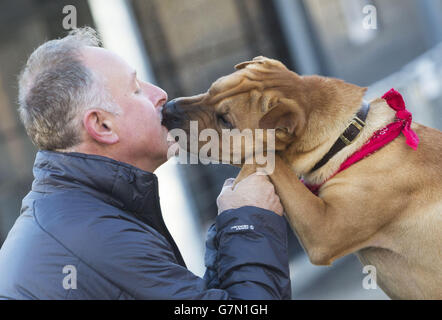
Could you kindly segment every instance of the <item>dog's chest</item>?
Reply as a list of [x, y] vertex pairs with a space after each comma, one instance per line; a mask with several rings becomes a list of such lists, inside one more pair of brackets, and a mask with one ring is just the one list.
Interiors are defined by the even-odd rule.
[[363, 265], [370, 265], [375, 267], [375, 276], [377, 285], [390, 297], [394, 299], [422, 299], [424, 295], [421, 289], [417, 278], [416, 271], [411, 268], [404, 257], [392, 251], [387, 249], [370, 247], [360, 250], [356, 254]]

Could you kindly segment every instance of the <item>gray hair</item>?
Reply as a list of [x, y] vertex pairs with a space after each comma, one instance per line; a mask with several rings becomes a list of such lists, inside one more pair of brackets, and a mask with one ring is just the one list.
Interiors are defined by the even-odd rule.
[[112, 100], [101, 79], [81, 62], [80, 49], [86, 46], [100, 46], [100, 41], [96, 33], [91, 27], [84, 27], [70, 32], [66, 37], [46, 42], [40, 46], [32, 53], [19, 77], [19, 109], [20, 117], [31, 140], [41, 150], [65, 150], [74, 146], [81, 142], [82, 116], [87, 109], [98, 108], [116, 114], [120, 109]]

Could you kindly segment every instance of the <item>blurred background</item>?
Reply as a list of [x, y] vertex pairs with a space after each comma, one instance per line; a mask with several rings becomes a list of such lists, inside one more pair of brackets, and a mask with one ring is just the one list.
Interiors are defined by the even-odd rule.
[[[442, 0], [168, 0], [0, 0], [0, 246], [19, 214], [22, 199], [30, 189], [32, 178], [32, 167], [36, 150], [27, 137], [17, 115], [17, 76], [33, 49], [46, 40], [64, 36], [70, 27], [88, 25], [97, 29], [102, 37], [104, 46], [118, 53], [137, 69], [142, 79], [157, 84], [168, 92], [170, 98], [192, 95], [206, 91], [214, 80], [233, 71], [233, 65], [260, 55], [278, 59], [300, 74], [318, 74], [337, 77], [356, 84], [369, 87], [367, 99], [379, 96], [394, 86], [402, 93], [415, 121], [442, 130]], [[204, 242], [207, 229], [213, 223], [217, 213], [216, 200], [224, 180], [237, 174], [239, 170], [226, 165], [180, 165], [172, 158], [156, 172], [159, 177], [161, 202], [166, 222], [179, 247], [190, 270], [201, 277], [204, 272]], [[290, 232], [290, 252], [293, 299], [388, 299], [381, 289], [367, 290], [362, 287], [362, 266], [353, 254], [340, 259], [330, 267], [312, 266], [293, 233]]]

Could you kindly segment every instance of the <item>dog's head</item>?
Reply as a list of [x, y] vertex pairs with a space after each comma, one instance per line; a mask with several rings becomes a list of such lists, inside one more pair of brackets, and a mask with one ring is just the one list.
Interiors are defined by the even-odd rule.
[[[298, 137], [302, 134], [305, 127], [306, 114], [303, 106], [305, 102], [303, 82], [297, 74], [288, 70], [281, 62], [263, 57], [257, 57], [250, 61], [244, 62], [235, 66], [237, 71], [221, 78], [214, 82], [206, 93], [194, 96], [175, 99], [167, 103], [163, 109], [163, 124], [170, 130], [180, 128], [189, 134], [191, 122], [197, 123], [199, 132], [209, 128], [217, 131], [221, 148], [223, 131], [235, 129], [240, 132], [249, 129], [253, 132], [257, 129], [274, 129], [275, 145], [275, 150], [283, 150]], [[244, 156], [255, 148], [255, 144], [243, 146], [242, 151]], [[264, 144], [262, 148], [266, 148], [266, 136], [264, 132]], [[200, 140], [199, 147], [203, 145]]]

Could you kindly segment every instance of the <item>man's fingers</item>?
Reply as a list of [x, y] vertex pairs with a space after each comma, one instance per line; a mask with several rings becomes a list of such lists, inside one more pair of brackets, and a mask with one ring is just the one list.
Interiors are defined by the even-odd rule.
[[268, 177], [264, 175], [260, 175], [256, 172], [248, 176], [236, 184], [232, 190], [236, 190], [241, 189], [259, 186], [261, 187], [265, 186], [270, 187], [274, 190], [274, 186], [273, 185]]
[[225, 181], [222, 188], [221, 193], [223, 193], [228, 190], [232, 190], [233, 185], [235, 180], [234, 178], [230, 178], [226, 180]]
[[235, 181], [235, 179], [233, 178], [230, 178], [226, 179], [223, 185], [223, 187], [224, 187], [231, 186], [229, 187], [233, 186], [233, 185]]
[[279, 202], [277, 206], [276, 205], [276, 209], [275, 213], [276, 213], [281, 216], [283, 215], [284, 211], [284, 209], [281, 203]]
[[232, 191], [232, 187], [234, 183], [235, 179], [234, 178], [230, 178], [226, 180], [225, 181], [222, 188], [220, 193], [218, 196], [216, 201], [219, 208], [219, 206], [220, 198], [226, 193], [230, 191], [231, 193]]
[[235, 190], [239, 185], [248, 184], [267, 183], [271, 183], [268, 177], [268, 176], [263, 175], [259, 175], [259, 174], [255, 172], [242, 180], [235, 186]]

